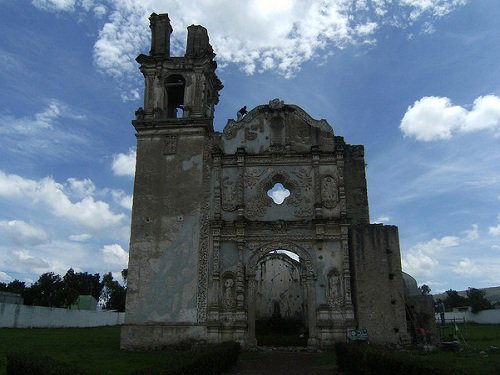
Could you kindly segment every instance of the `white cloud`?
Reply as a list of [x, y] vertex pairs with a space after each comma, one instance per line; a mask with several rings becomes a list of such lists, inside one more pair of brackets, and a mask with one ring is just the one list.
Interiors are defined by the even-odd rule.
[[75, 0], [33, 0], [32, 3], [35, 6], [41, 9], [51, 11], [73, 11], [75, 7]]
[[134, 177], [135, 173], [136, 157], [136, 151], [134, 148], [130, 148], [127, 154], [120, 153], [113, 155], [112, 169], [115, 175], [122, 176], [127, 176]]
[[50, 265], [49, 262], [39, 257], [36, 257], [30, 254], [30, 252], [26, 250], [16, 250], [12, 252], [14, 260], [19, 264], [25, 267], [27, 267], [38, 272], [43, 272], [48, 269], [50, 269]]
[[388, 216], [386, 215], [382, 215], [378, 217], [373, 221], [376, 223], [386, 223], [390, 221], [392, 219]]
[[92, 238], [92, 235], [91, 235], [87, 233], [83, 233], [81, 234], [77, 234], [68, 236], [69, 240], [77, 242], [84, 242]]
[[64, 218], [88, 228], [98, 231], [108, 228], [115, 227], [121, 224], [125, 218], [125, 214], [114, 214], [106, 202], [94, 200], [92, 196], [85, 196], [80, 200], [72, 202], [64, 190], [64, 186], [49, 177], [36, 181], [0, 171], [0, 197], [11, 198], [19, 198], [27, 200], [33, 204], [42, 204], [50, 209], [52, 214], [60, 218]]
[[0, 134], [14, 134], [31, 135], [35, 133], [53, 128], [56, 121], [63, 116], [63, 111], [65, 107], [57, 100], [52, 100], [48, 105], [46, 109], [31, 116], [16, 118], [6, 115], [1, 115], [0, 119], [2, 122], [2, 126], [0, 129]]
[[120, 190], [112, 190], [111, 193], [114, 200], [114, 201], [122, 207], [131, 210], [132, 208], [133, 199], [132, 195], [127, 195], [124, 191]]
[[9, 221], [0, 221], [0, 233], [2, 233], [9, 238], [15, 243], [22, 246], [29, 245], [34, 245], [47, 242], [49, 241], [49, 237], [45, 230], [39, 227], [25, 222], [21, 220], [13, 220]]
[[474, 261], [472, 261], [468, 258], [464, 258], [458, 262], [453, 269], [453, 272], [459, 275], [466, 276], [478, 276], [482, 275], [483, 271], [478, 267]]
[[479, 237], [479, 227], [477, 224], [473, 224], [471, 228], [471, 229], [464, 231], [466, 241], [467, 240], [471, 240], [469, 241], [477, 240]]
[[8, 283], [14, 280], [11, 276], [6, 273], [2, 271], [0, 271], [0, 282], [4, 282]]
[[466, 133], [489, 129], [494, 130], [500, 127], [500, 97], [492, 95], [477, 97], [470, 110], [460, 106], [453, 105], [450, 99], [445, 97], [424, 97], [410, 106], [401, 121], [400, 128], [405, 136], [412, 136], [421, 141], [428, 141], [444, 139], [450, 139], [455, 133]]
[[488, 231], [491, 236], [500, 236], [500, 224], [496, 226], [489, 227]]
[[402, 263], [404, 271], [418, 278], [427, 278], [433, 276], [440, 263], [438, 259], [444, 250], [458, 246], [460, 243], [460, 238], [455, 236], [445, 236], [439, 239], [433, 239], [427, 242], [418, 243], [406, 252], [406, 254], [402, 256]]
[[106, 245], [101, 249], [104, 259], [105, 262], [113, 265], [117, 265], [121, 267], [126, 268], [128, 264], [128, 253], [120, 245], [116, 244]]
[[413, 250], [405, 256], [402, 260], [403, 270], [413, 276], [418, 277], [429, 277], [433, 275], [434, 270], [438, 267], [439, 263], [438, 260], [426, 254], [421, 250]]
[[70, 193], [76, 197], [80, 198], [91, 195], [95, 193], [96, 188], [94, 184], [91, 180], [87, 178], [83, 180], [79, 180], [74, 178], [67, 178], [67, 185], [69, 189]]
[[[238, 64], [248, 74], [272, 69], [288, 77], [298, 71], [303, 63], [322, 55], [328, 55], [334, 49], [360, 43], [373, 43], [376, 30], [385, 25], [405, 28], [421, 19], [430, 19], [424, 25], [427, 31], [432, 29], [432, 21], [449, 13], [456, 8], [465, 4], [467, 0], [374, 0], [370, 1], [330, 0], [305, 2], [297, 0], [276, 0], [272, 2], [261, 0], [238, 2], [227, 0], [213, 1], [193, 0], [188, 7], [183, 0], [171, 0], [167, 6], [174, 29], [172, 45], [174, 51], [183, 54], [181, 47], [185, 40], [186, 26], [193, 24], [201, 24], [209, 30], [211, 41], [222, 65], [228, 63]], [[135, 57], [139, 51], [147, 52], [149, 39], [148, 18], [153, 11], [160, 13], [165, 10], [165, 0], [111, 0], [107, 1], [71, 0], [34, 0], [33, 4], [39, 8], [51, 11], [73, 11], [78, 7], [98, 18], [107, 17], [94, 46], [94, 59], [99, 69], [115, 77], [124, 77], [125, 73], [136, 72]]]

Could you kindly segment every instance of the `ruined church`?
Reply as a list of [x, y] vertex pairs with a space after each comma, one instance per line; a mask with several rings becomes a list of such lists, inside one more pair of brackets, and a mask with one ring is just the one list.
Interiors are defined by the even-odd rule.
[[[205, 27], [194, 25], [188, 27], [185, 56], [170, 56], [170, 37], [172, 29], [168, 15], [153, 13], [150, 18], [151, 49], [148, 55], [142, 54], [136, 58], [145, 79], [144, 106], [138, 109], [133, 123], [137, 138], [137, 155], [133, 202], [126, 316], [121, 335], [121, 347], [127, 349], [150, 349], [178, 343], [217, 343], [234, 339], [245, 347], [257, 346], [256, 322], [277, 317], [301, 322], [308, 347], [325, 347], [359, 332], [366, 333], [372, 343], [399, 344], [408, 338], [404, 288], [397, 227], [370, 223], [363, 146], [347, 144], [324, 119], [315, 119], [298, 106], [275, 99], [251, 109], [246, 115], [228, 120], [222, 132], [214, 131], [214, 110], [223, 86], [216, 74], [215, 56]], [[273, 200], [269, 193], [278, 185], [289, 194], [282, 202]]]

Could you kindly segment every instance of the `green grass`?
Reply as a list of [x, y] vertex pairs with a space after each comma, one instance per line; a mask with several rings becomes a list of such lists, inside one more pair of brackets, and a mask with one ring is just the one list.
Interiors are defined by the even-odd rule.
[[[46, 355], [71, 365], [75, 365], [91, 374], [126, 374], [146, 368], [157, 367], [166, 367], [170, 364], [189, 359], [194, 354], [187, 352], [126, 352], [119, 349], [120, 327], [101, 327], [103, 328], [39, 329], [0, 329], [0, 375], [5, 374], [6, 359], [5, 354], [12, 351], [30, 351], [42, 355]], [[500, 325], [473, 325], [469, 324], [464, 327], [459, 325], [467, 344], [462, 352], [454, 353], [438, 352], [430, 353], [400, 354], [418, 356], [419, 360], [435, 363], [443, 363], [463, 369], [469, 374], [500, 374]], [[320, 362], [330, 363], [335, 360], [331, 353], [324, 353]], [[255, 360], [258, 356], [254, 353], [243, 353], [242, 360]]]
[[120, 327], [102, 327], [101, 328], [41, 329], [0, 329], [0, 374], [6, 374], [6, 353], [14, 351], [27, 351], [49, 356], [68, 364], [75, 365], [91, 374], [126, 374], [137, 370], [159, 366], [165, 367], [180, 360], [184, 360], [192, 356], [192, 353], [185, 352], [126, 352], [119, 349]]
[[[427, 354], [420, 354], [422, 359], [432, 363], [439, 362], [452, 364], [452, 365], [464, 370], [469, 374], [500, 374], [500, 325], [458, 324], [459, 333], [459, 337], [463, 336], [465, 343], [462, 343], [460, 352], [438, 352]], [[451, 333], [455, 332], [454, 326], [449, 326], [442, 332]]]

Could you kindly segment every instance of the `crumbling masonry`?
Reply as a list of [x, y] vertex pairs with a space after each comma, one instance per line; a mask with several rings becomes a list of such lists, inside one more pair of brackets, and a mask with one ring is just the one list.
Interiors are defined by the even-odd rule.
[[[206, 29], [195, 25], [188, 27], [186, 54], [181, 57], [170, 57], [170, 36], [172, 28], [167, 14], [152, 14], [151, 19], [152, 43], [149, 55], [141, 55], [136, 59], [145, 78], [144, 107], [139, 109], [133, 122], [137, 135], [137, 158], [131, 232], [126, 321], [122, 328], [121, 347], [128, 349], [149, 349], [182, 342], [217, 342], [235, 340], [246, 346], [256, 346], [255, 320], [276, 308], [302, 318], [307, 329], [309, 345], [322, 347], [345, 340], [349, 329], [367, 329], [370, 342], [400, 344], [407, 336], [398, 233], [397, 227], [369, 224], [369, 216], [363, 146], [346, 144], [342, 137], [335, 135], [327, 121], [313, 119], [299, 107], [276, 99], [253, 109], [239, 121], [229, 119], [222, 133], [213, 130], [213, 113], [222, 85], [215, 73], [216, 64]], [[284, 296], [284, 286], [274, 296], [260, 286], [273, 279], [262, 270], [277, 270], [279, 249], [295, 254], [295, 259], [283, 260], [286, 270], [291, 293]], [[275, 203], [266, 193], [277, 183], [281, 183], [291, 193], [282, 204]]]

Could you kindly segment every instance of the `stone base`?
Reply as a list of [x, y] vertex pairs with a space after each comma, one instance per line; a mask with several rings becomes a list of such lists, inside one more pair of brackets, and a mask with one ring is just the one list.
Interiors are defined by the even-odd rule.
[[120, 348], [126, 350], [157, 350], [168, 346], [188, 344], [203, 344], [207, 343], [207, 329], [205, 326], [193, 325], [132, 325], [122, 325], [121, 332]]

